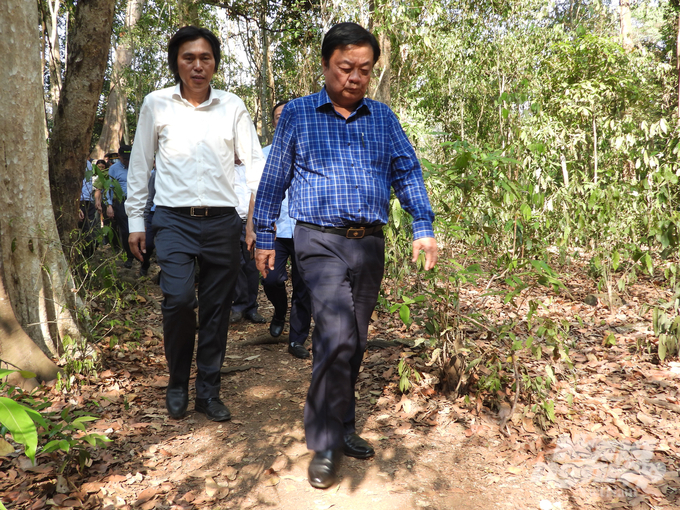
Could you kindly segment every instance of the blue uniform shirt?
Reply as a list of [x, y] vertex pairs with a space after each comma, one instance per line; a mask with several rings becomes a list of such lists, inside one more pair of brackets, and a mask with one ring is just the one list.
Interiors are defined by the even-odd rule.
[[81, 194], [80, 201], [93, 201], [93, 179], [94, 181], [93, 173], [93, 169], [91, 163], [87, 160], [86, 169], [86, 173], [82, 183]]
[[385, 104], [364, 98], [354, 112], [346, 119], [336, 112], [324, 88], [319, 93], [293, 100], [286, 105], [279, 120], [272, 146], [258, 190], [254, 213], [258, 249], [274, 249], [274, 221], [279, 215], [284, 193], [288, 188], [291, 217], [299, 221], [332, 227], [355, 225], [386, 224], [388, 220], [390, 193], [392, 187], [403, 208], [413, 217], [413, 238], [434, 237], [432, 226], [434, 217], [425, 188], [419, 161], [396, 116]]
[[[128, 169], [119, 159], [109, 168], [109, 177], [116, 179], [119, 183], [123, 192], [123, 198], [127, 198], [127, 187]], [[112, 203], [113, 196], [112, 189], [109, 196], [110, 200], [109, 204]]]

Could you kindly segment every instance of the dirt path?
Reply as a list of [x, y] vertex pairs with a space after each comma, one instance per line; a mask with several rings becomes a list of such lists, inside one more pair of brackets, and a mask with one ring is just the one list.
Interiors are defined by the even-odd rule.
[[[151, 283], [139, 291], [138, 302], [101, 343], [104, 370], [69, 393], [47, 388], [42, 392], [54, 400], [52, 410], [71, 406], [100, 415], [90, 430], [106, 433], [114, 443], [94, 453], [93, 464], [80, 475], [74, 469], [60, 478], [56, 456], [43, 454], [35, 467], [18, 453], [1, 459], [0, 494], [7, 508], [174, 509], [390, 510], [411, 509], [483, 509], [680, 508], [679, 446], [677, 410], [672, 410], [679, 395], [680, 366], [658, 367], [640, 362], [625, 364], [624, 355], [612, 350], [602, 356], [585, 343], [580, 376], [582, 395], [573, 409], [562, 410], [558, 424], [543, 433], [521, 416], [511, 419], [506, 436], [499, 431], [497, 415], [487, 409], [465, 405], [463, 399], [452, 401], [425, 387], [404, 397], [397, 389], [396, 363], [409, 348], [401, 345], [367, 350], [358, 386], [358, 432], [376, 446], [377, 456], [369, 460], [344, 459], [339, 484], [325, 491], [310, 488], [306, 472], [311, 455], [305, 446], [302, 422], [304, 402], [312, 364], [289, 356], [284, 343], [266, 343], [268, 326], [241, 323], [231, 327], [222, 385], [222, 398], [232, 411], [232, 421], [218, 424], [193, 411], [193, 387], [190, 394], [190, 411], [182, 421], [169, 420], [163, 404], [167, 378], [160, 331], [159, 288]], [[651, 405], [637, 392], [646, 379], [660, 382], [653, 390], [665, 389], [665, 408], [655, 408], [653, 392], [645, 390]], [[399, 339], [400, 335], [376, 324], [370, 335], [386, 340]], [[261, 314], [271, 316], [266, 301], [261, 301]]]

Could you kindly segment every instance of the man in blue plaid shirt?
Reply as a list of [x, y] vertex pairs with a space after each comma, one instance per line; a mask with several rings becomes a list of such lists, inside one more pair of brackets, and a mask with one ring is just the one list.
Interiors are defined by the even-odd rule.
[[380, 56], [380, 48], [374, 36], [356, 23], [342, 23], [331, 28], [322, 43], [322, 59], [325, 87], [318, 93], [291, 101], [283, 109], [257, 195], [254, 213], [258, 269], [265, 275], [274, 268], [275, 221], [279, 214], [284, 192], [288, 190], [291, 217], [297, 220], [294, 237], [299, 270], [310, 292], [315, 326], [312, 338], [314, 358], [312, 376], [304, 413], [307, 447], [315, 452], [308, 471], [310, 485], [325, 489], [335, 483], [341, 454], [364, 459], [375, 455], [373, 447], [356, 433], [355, 414], [355, 385], [366, 346], [369, 321], [377, 301], [384, 268], [384, 238], [381, 227], [388, 222], [390, 187], [394, 190], [402, 206], [413, 218], [413, 262], [424, 250], [426, 271], [433, 268], [437, 260], [437, 249], [432, 226], [434, 216], [427, 195], [418, 159], [394, 113], [384, 104], [365, 98], [373, 67]]

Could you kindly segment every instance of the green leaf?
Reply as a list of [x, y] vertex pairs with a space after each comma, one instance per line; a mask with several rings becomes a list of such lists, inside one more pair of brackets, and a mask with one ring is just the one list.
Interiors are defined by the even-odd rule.
[[399, 312], [400, 318], [405, 325], [409, 325], [410, 323], [410, 311], [409, 307], [405, 304], [404, 304], [400, 307]]
[[26, 456], [34, 462], [38, 440], [37, 435], [37, 429], [35, 424], [26, 411], [26, 408], [8, 397], [0, 397], [0, 423], [6, 427], [10, 432], [14, 440], [19, 443], [24, 445]]
[[618, 250], [615, 250], [612, 257], [612, 268], [615, 272], [618, 269], [620, 261], [620, 254]]

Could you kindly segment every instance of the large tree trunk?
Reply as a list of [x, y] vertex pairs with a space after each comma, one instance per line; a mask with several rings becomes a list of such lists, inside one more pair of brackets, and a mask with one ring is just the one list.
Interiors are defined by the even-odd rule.
[[58, 230], [65, 249], [70, 246], [69, 235], [77, 226], [79, 198], [86, 167], [86, 160], [90, 151], [91, 138], [96, 112], [102, 89], [110, 45], [115, 0], [78, 0], [75, 16], [69, 28], [68, 41], [69, 51], [64, 82], [58, 108], [56, 112], [49, 150], [49, 171], [53, 208]]
[[3, 58], [0, 74], [3, 85], [0, 94], [0, 208], [0, 359], [13, 365], [36, 372], [40, 379], [54, 379], [57, 369], [43, 353], [54, 356], [59, 352], [62, 338], [67, 335], [78, 339], [79, 332], [72, 315], [75, 308], [73, 285], [61, 246], [51, 208], [47, 168], [47, 154], [44, 133], [44, 116], [40, 56], [36, 41], [39, 37], [37, 3], [24, 0], [5, 0], [0, 11], [0, 54]]
[[129, 34], [141, 17], [145, 0], [128, 0], [125, 22], [125, 33], [121, 38], [115, 52], [109, 95], [101, 135], [97, 144], [90, 156], [94, 159], [100, 159], [108, 152], [117, 150], [122, 139], [128, 142], [125, 135], [125, 121], [127, 105], [127, 97], [125, 91], [126, 84], [124, 75], [124, 71], [130, 66], [133, 56], [133, 51], [129, 38]]

